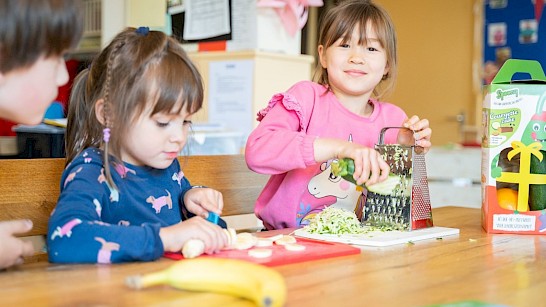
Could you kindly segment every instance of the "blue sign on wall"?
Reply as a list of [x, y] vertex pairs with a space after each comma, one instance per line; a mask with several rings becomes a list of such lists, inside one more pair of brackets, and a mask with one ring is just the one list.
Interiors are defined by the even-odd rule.
[[541, 18], [542, 12], [544, 5], [544, 0], [487, 0], [484, 5], [485, 20], [484, 31], [484, 66], [485, 78], [484, 83], [489, 83], [496, 71], [508, 58], [523, 59], [531, 59], [539, 61], [543, 66], [546, 65], [546, 21]]

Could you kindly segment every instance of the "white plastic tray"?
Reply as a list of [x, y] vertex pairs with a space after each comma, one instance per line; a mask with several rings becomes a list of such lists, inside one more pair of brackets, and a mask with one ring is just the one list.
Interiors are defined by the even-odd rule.
[[319, 240], [344, 243], [356, 245], [375, 246], [387, 246], [429, 239], [439, 238], [447, 236], [458, 235], [460, 230], [456, 228], [439, 227], [435, 227], [425, 228], [406, 232], [400, 231], [373, 231], [365, 234], [355, 235], [337, 235], [315, 234], [308, 233], [304, 228], [296, 230], [294, 234], [301, 237]]

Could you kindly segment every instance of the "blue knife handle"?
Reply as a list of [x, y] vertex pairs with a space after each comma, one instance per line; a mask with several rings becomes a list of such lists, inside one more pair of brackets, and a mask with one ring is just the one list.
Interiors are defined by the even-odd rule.
[[208, 215], [207, 219], [206, 220], [212, 223], [217, 224], [218, 224], [219, 216], [219, 215], [213, 212], [209, 212]]

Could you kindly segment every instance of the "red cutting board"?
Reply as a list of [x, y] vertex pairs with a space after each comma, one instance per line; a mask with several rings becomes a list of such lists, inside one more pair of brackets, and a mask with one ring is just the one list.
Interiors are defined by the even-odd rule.
[[[306, 248], [302, 251], [288, 251], [281, 245], [275, 245], [268, 247], [255, 247], [253, 248], [269, 249], [273, 250], [272, 256], [265, 258], [257, 258], [248, 256], [248, 250], [225, 250], [213, 255], [203, 255], [199, 257], [213, 257], [239, 259], [261, 264], [268, 266], [276, 266], [321, 259], [341, 256], [359, 254], [361, 250], [348, 244], [332, 242], [321, 241], [303, 238], [296, 238], [298, 244], [304, 245]], [[183, 260], [184, 258], [181, 253], [165, 253], [164, 257], [176, 260]]]

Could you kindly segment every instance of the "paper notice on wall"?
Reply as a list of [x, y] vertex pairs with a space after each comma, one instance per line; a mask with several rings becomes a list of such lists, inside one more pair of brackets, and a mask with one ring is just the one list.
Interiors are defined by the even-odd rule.
[[184, 0], [185, 12], [185, 17], [183, 33], [183, 40], [197, 40], [209, 38], [231, 33], [230, 22], [230, 17], [229, 0]]
[[252, 101], [254, 60], [241, 60], [239, 61], [219, 61], [209, 63], [209, 70], [208, 117], [210, 123], [220, 123], [229, 130], [242, 132], [245, 137], [249, 134], [252, 128], [252, 122], [253, 118], [252, 109]]
[[256, 0], [232, 0], [232, 39], [227, 42], [227, 50], [252, 50], [256, 49], [257, 43], [257, 33], [258, 29], [257, 22], [257, 15]]

